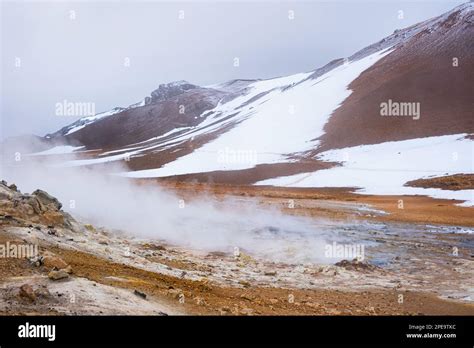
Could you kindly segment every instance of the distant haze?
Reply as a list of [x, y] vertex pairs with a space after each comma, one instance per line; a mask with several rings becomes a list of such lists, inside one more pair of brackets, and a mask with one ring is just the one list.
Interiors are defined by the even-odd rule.
[[[10, 183], [15, 182], [22, 192], [31, 192], [40, 187], [59, 199], [63, 204], [63, 209], [78, 219], [99, 226], [104, 226], [115, 233], [119, 230], [140, 238], [149, 238], [208, 252], [219, 251], [233, 253], [236, 249], [274, 261], [327, 263], [333, 261], [325, 256], [324, 249], [328, 243], [343, 241], [332, 234], [334, 228], [341, 228], [345, 223], [331, 222], [331, 226], [323, 219], [312, 219], [282, 214], [277, 208], [260, 206], [256, 200], [248, 199], [242, 204], [242, 199], [236, 200], [231, 197], [215, 200], [210, 196], [200, 195], [198, 199], [185, 199], [169, 191], [165, 191], [155, 184], [135, 185], [130, 181], [115, 176], [107, 175], [101, 170], [81, 167], [54, 167], [54, 161], [39, 156], [30, 158], [19, 165], [11, 165], [6, 167], [1, 177]], [[126, 170], [123, 162], [114, 164], [116, 173]]]
[[[138, 102], [163, 83], [182, 79], [202, 86], [237, 78], [267, 78], [313, 70], [336, 58], [348, 56], [360, 49], [392, 33], [395, 29], [406, 27], [448, 11], [464, 1], [371, 2], [349, 1], [327, 2], [220, 2], [216, 1], [196, 2], [111, 2], [105, 1], [83, 2], [2, 2], [1, 9], [1, 138], [28, 133], [44, 135], [74, 121], [77, 117], [55, 115], [55, 105], [64, 101], [93, 103], [97, 112]], [[240, 66], [233, 66], [237, 57]]]

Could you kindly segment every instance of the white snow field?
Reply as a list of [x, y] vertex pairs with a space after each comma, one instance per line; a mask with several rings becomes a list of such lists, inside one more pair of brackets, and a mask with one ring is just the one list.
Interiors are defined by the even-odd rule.
[[36, 156], [65, 154], [69, 154], [81, 149], [85, 147], [84, 146], [80, 146], [76, 147], [67, 145], [60, 145], [62, 146], [57, 146], [47, 150], [39, 152], [28, 154], [26, 155], [29, 156]]
[[[331, 115], [351, 93], [347, 86], [362, 73], [380, 59], [390, 53], [391, 49], [387, 49], [337, 67], [315, 79], [308, 79], [312, 72], [256, 82], [250, 85], [251, 91], [226, 103], [217, 105], [212, 111], [214, 115], [209, 117], [198, 126], [203, 130], [172, 139], [172, 142], [183, 141], [188, 138], [214, 130], [215, 127], [203, 128], [216, 120], [238, 113], [230, 122], [240, 122], [228, 131], [193, 152], [159, 168], [122, 173], [123, 176], [139, 178], [156, 177], [224, 170], [235, 170], [251, 168], [259, 164], [267, 163], [288, 162], [287, 155], [313, 149], [317, 144], [313, 139], [322, 135], [324, 126]], [[263, 97], [252, 100], [255, 96], [266, 93]], [[221, 128], [226, 123], [219, 123], [216, 127]]]
[[100, 119], [106, 117], [116, 114], [124, 110], [120, 108], [116, 108], [109, 111], [102, 112], [97, 114], [93, 116], [89, 116], [82, 118], [75, 123], [80, 123], [80, 124], [69, 129], [65, 135], [67, 135], [71, 134]]
[[290, 187], [357, 187], [359, 193], [387, 195], [426, 195], [435, 198], [455, 199], [466, 201], [459, 205], [468, 206], [474, 205], [474, 190], [462, 190], [456, 191], [431, 188], [426, 188], [405, 187], [405, 183], [411, 180], [462, 173], [467, 174], [474, 174], [474, 141], [466, 138], [466, 134], [422, 138], [402, 141], [387, 142], [374, 145], [365, 145], [328, 151], [321, 154], [317, 157], [323, 161], [340, 162], [342, 166], [332, 168], [311, 173], [306, 173], [260, 181], [255, 185], [268, 185]]

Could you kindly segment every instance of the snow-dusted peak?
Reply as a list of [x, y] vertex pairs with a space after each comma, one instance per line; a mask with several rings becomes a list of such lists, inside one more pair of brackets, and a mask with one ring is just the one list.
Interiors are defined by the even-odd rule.
[[191, 89], [199, 88], [199, 86], [190, 83], [184, 80], [179, 80], [181, 81], [176, 81], [165, 84], [160, 84], [158, 88], [152, 92], [150, 96], [145, 98], [145, 105], [147, 105], [163, 101], [164, 100], [175, 97], [182, 94]]
[[465, 14], [468, 13], [474, 9], [474, 3], [473, 1], [469, 1], [456, 7], [450, 11], [445, 14], [451, 14], [455, 12], [460, 11], [461, 14]]

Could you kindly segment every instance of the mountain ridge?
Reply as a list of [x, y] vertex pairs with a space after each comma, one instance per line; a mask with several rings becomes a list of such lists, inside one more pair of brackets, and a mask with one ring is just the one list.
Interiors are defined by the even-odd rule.
[[[237, 79], [209, 86], [198, 86], [183, 80], [162, 84], [143, 100], [126, 108], [113, 110], [80, 120], [49, 136], [48, 141], [55, 146], [59, 143], [82, 148], [74, 152], [74, 159], [66, 162], [67, 166], [103, 166], [124, 160], [130, 172], [122, 174], [137, 178], [168, 178], [241, 184], [253, 184], [273, 178], [312, 172], [337, 166], [341, 163], [322, 161], [320, 154], [333, 150], [437, 136], [468, 134], [474, 133], [471, 98], [473, 62], [468, 58], [474, 56], [473, 3], [466, 3], [442, 15], [394, 32], [385, 38], [358, 51], [349, 57], [334, 60], [323, 66], [309, 72], [269, 79]], [[386, 118], [381, 116], [380, 105], [388, 100], [421, 104], [421, 116], [419, 120], [399, 117]], [[225, 151], [239, 155], [256, 153], [255, 158], [219, 160], [219, 153]], [[461, 63], [454, 66], [454, 57]]]

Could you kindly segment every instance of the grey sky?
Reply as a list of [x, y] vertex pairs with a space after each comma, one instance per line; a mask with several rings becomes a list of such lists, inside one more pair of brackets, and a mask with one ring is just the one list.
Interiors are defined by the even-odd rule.
[[[77, 118], [55, 116], [55, 104], [63, 101], [95, 103], [97, 113], [118, 106], [127, 106], [144, 98], [161, 83], [183, 79], [196, 84], [205, 85], [237, 78], [267, 78], [312, 70], [335, 58], [347, 56], [397, 30], [445, 12], [466, 1], [399, 1], [275, 2], [271, 1], [221, 2], [216, 1], [194, 2], [137, 2], [115, 1], [62, 2], [3, 2], [1, 18], [1, 58], [2, 62], [1, 111], [1, 138], [27, 133], [42, 135], [72, 122]], [[239, 57], [240, 67], [233, 67], [234, 57]], [[294, 20], [288, 20], [289, 10], [294, 10]], [[15, 67], [16, 58], [21, 58], [21, 67]], [[404, 19], [398, 19], [399, 10], [403, 11]], [[184, 10], [184, 19], [179, 19], [180, 10]], [[129, 68], [124, 64], [127, 57], [130, 62]]]

